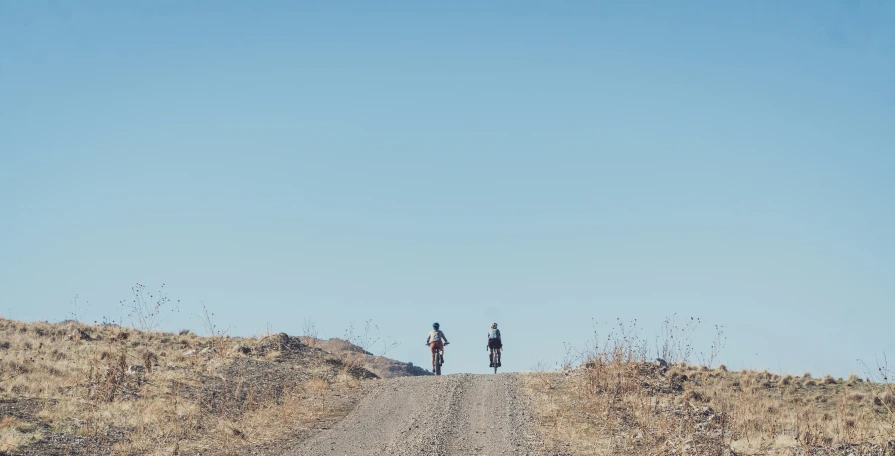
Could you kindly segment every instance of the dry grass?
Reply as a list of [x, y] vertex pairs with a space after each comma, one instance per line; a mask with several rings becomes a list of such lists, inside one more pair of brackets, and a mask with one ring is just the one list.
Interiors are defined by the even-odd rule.
[[603, 350], [594, 350], [580, 367], [560, 373], [541, 373], [531, 376], [527, 386], [541, 423], [541, 432], [549, 450], [558, 454], [630, 455], [689, 454], [712, 455], [818, 454], [895, 455], [895, 391], [890, 384], [867, 382], [854, 375], [847, 380], [826, 376], [820, 379], [753, 371], [732, 372], [721, 366], [715, 369], [681, 363], [667, 366], [646, 362], [644, 354], [629, 341], [616, 339]]
[[343, 364], [339, 357], [301, 345], [297, 340], [280, 333], [261, 338], [199, 337], [188, 331], [176, 333], [144, 332], [112, 326], [90, 326], [78, 323], [21, 323], [0, 318], [0, 452], [111, 454], [204, 454], [231, 453], [240, 449], [261, 454], [257, 449], [294, 436], [347, 412], [351, 395], [360, 385], [357, 379], [372, 375], [361, 367]]

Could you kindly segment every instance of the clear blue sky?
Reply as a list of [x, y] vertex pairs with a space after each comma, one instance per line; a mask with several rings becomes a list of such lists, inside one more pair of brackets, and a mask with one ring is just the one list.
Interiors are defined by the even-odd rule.
[[665, 315], [703, 318], [696, 348], [705, 349], [711, 323], [724, 325], [728, 342], [721, 359], [730, 366], [846, 375], [885, 351], [895, 350], [895, 3], [847, 1], [497, 3], [461, 2], [439, 7], [416, 2], [303, 5], [293, 2], [0, 2], [0, 314], [20, 320], [63, 320], [76, 293], [91, 320], [121, 315], [117, 308], [136, 281], [156, 289], [162, 282], [181, 307], [164, 325], [165, 329], [202, 328], [195, 316], [203, 301], [235, 335], [251, 335], [267, 329], [299, 334], [304, 320], [312, 318], [325, 336], [341, 336], [350, 323], [372, 319], [384, 334], [401, 343], [391, 356], [427, 365], [424, 336], [435, 319], [451, 339], [445, 371], [485, 372], [484, 334], [490, 321], [499, 321], [507, 343], [506, 368], [521, 370], [562, 360], [564, 342], [583, 348], [596, 322], [637, 319], [646, 338], [656, 334]]

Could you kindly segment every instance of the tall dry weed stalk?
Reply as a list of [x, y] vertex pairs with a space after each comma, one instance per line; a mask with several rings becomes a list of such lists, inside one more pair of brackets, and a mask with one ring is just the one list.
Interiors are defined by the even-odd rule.
[[342, 354], [342, 362], [347, 371], [355, 371], [367, 367], [367, 357], [370, 356], [376, 358], [383, 357], [400, 344], [388, 337], [384, 337], [379, 329], [378, 325], [373, 324], [373, 320], [369, 319], [364, 322], [364, 326], [362, 331], [355, 330], [353, 323], [350, 323], [346, 329], [344, 339], [348, 343], [347, 348]]
[[310, 346], [315, 346], [316, 342], [319, 338], [319, 331], [314, 320], [311, 318], [306, 318], [303, 322], [302, 331], [302, 335], [304, 339], [306, 344]]
[[677, 321], [677, 314], [673, 314], [672, 316], [664, 320], [660, 336], [656, 336], [656, 351], [658, 357], [672, 364], [680, 362], [688, 362], [693, 352], [692, 336], [701, 322], [698, 318], [691, 317], [683, 326], [679, 325]]
[[214, 312], [210, 311], [206, 305], [202, 302], [202, 310], [200, 314], [196, 315], [200, 320], [208, 342], [208, 348], [211, 353], [215, 355], [222, 356], [226, 354], [227, 343], [230, 339], [230, 328], [223, 329], [219, 329], [215, 321], [215, 316]]
[[863, 363], [865, 371], [873, 386], [872, 393], [872, 400], [874, 405], [873, 414], [874, 419], [878, 421], [883, 429], [887, 437], [895, 442], [895, 370], [888, 363], [887, 355], [884, 352], [881, 360], [877, 361], [875, 370], [869, 369], [867, 365]]
[[178, 312], [177, 304], [181, 301], [172, 301], [167, 295], [164, 289], [166, 284], [162, 284], [158, 291], [154, 294], [149, 292], [146, 286], [138, 283], [131, 289], [133, 297], [129, 300], [123, 300], [119, 303], [122, 310], [127, 313], [134, 327], [144, 332], [155, 331], [164, 320], [169, 312]]

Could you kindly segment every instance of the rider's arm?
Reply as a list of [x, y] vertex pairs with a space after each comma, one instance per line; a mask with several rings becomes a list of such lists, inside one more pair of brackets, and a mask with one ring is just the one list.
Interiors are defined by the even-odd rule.
[[443, 339], [445, 344], [449, 343], [444, 333], [439, 331], [440, 333], [441, 338]]

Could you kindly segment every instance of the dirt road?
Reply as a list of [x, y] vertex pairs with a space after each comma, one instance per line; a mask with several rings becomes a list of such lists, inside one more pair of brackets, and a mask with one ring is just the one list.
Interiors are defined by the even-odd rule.
[[385, 380], [372, 392], [344, 419], [328, 430], [322, 432], [286, 454], [298, 456], [350, 455], [534, 455], [535, 440], [526, 423], [528, 419], [522, 395], [518, 389], [520, 374], [474, 375], [469, 373], [443, 376], [407, 377]]

